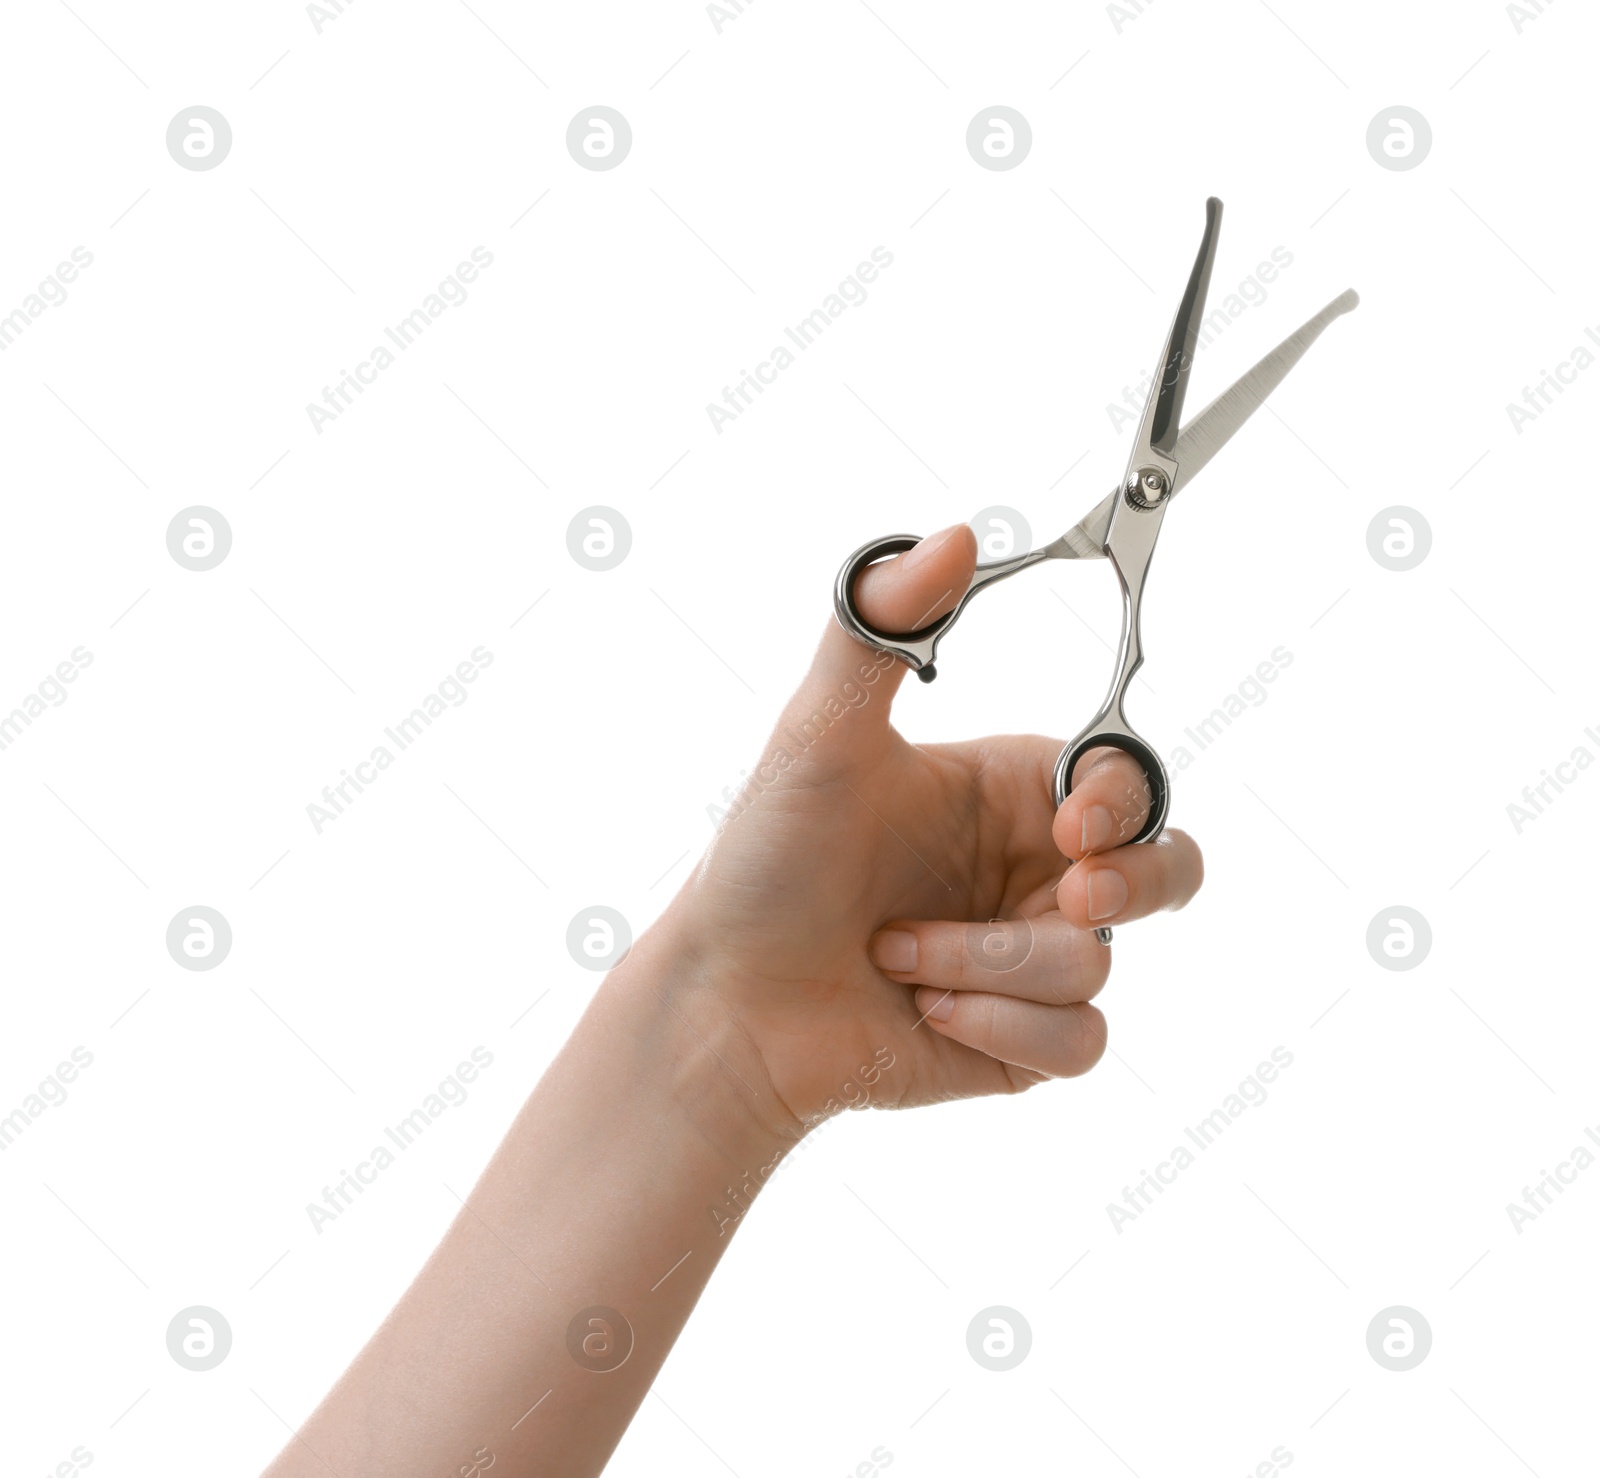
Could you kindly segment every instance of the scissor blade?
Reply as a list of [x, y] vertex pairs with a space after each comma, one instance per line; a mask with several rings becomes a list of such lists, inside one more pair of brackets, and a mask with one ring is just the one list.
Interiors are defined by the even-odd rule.
[[1136, 463], [1153, 451], [1168, 457], [1174, 456], [1186, 390], [1197, 349], [1200, 323], [1204, 310], [1218, 242], [1223, 205], [1214, 196], [1206, 201], [1206, 223], [1202, 242], [1160, 358], [1162, 371], [1153, 383], [1134, 459]]
[[1119, 490], [1114, 490], [1077, 524], [1045, 549], [1045, 557], [1055, 559], [1097, 559], [1106, 557], [1105, 543], [1109, 530], [1109, 523]]
[[1347, 290], [1271, 351], [1233, 385], [1216, 398], [1184, 428], [1178, 440], [1177, 459], [1179, 466], [1173, 494], [1206, 466], [1279, 385], [1330, 323], [1356, 307], [1360, 299], [1354, 290]]
[[[1359, 296], [1349, 289], [1287, 338], [1191, 420], [1178, 437], [1176, 456], [1179, 468], [1174, 493], [1202, 469], [1259, 408], [1331, 322], [1359, 305]], [[1120, 490], [1115, 489], [1069, 531], [1046, 548], [1049, 558], [1104, 558], [1110, 521]]]

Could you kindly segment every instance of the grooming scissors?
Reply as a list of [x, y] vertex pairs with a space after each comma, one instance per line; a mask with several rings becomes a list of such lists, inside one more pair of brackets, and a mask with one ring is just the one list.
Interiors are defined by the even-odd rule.
[[844, 562], [835, 585], [835, 615], [845, 631], [867, 646], [900, 659], [925, 682], [934, 679], [937, 647], [977, 592], [1024, 569], [1051, 559], [1108, 559], [1118, 576], [1123, 600], [1122, 630], [1111, 687], [1095, 718], [1061, 752], [1054, 769], [1054, 798], [1058, 807], [1071, 790], [1074, 766], [1089, 749], [1108, 745], [1129, 754], [1143, 769], [1151, 791], [1149, 815], [1131, 842], [1154, 840], [1166, 825], [1170, 796], [1169, 777], [1156, 751], [1130, 724], [1123, 710], [1127, 688], [1144, 660], [1139, 614], [1150, 561], [1168, 504], [1238, 431], [1332, 321], [1358, 306], [1358, 294], [1347, 290], [1285, 340], [1179, 431], [1180, 416], [1199, 336], [1220, 227], [1222, 203], [1214, 198], [1207, 200], [1205, 231], [1195, 264], [1160, 356], [1123, 482], [1062, 537], [1043, 547], [998, 561], [979, 564], [965, 593], [951, 611], [914, 633], [898, 635], [877, 630], [864, 619], [855, 601], [856, 578], [871, 564], [915, 547], [917, 536], [895, 535], [863, 545]]

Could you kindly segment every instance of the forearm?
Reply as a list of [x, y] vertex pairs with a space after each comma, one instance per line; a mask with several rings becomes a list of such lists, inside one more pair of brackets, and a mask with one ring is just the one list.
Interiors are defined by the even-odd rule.
[[[658, 960], [642, 940], [640, 952], [605, 981], [576, 1031], [535, 1089], [438, 1249], [360, 1356], [268, 1472], [271, 1478], [333, 1473], [368, 1478], [457, 1472], [493, 1456], [497, 1473], [595, 1474], [604, 1466], [691, 1311], [766, 1170], [791, 1142], [749, 1046]], [[573, 1321], [592, 1308], [599, 1323]]]

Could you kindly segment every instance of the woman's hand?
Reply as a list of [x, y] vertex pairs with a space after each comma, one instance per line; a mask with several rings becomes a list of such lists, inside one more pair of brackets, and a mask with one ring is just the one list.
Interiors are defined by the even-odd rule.
[[[1089, 1001], [1105, 982], [1110, 956], [1092, 930], [1186, 902], [1201, 882], [1201, 859], [1191, 839], [1171, 831], [1153, 844], [1118, 846], [1141, 826], [1148, 800], [1139, 770], [1116, 752], [1085, 755], [1070, 799], [1056, 811], [1051, 788], [1060, 740], [1016, 736], [922, 748], [891, 728], [888, 708], [905, 670], [828, 626], [811, 672], [783, 715], [749, 787], [688, 884], [604, 984], [527, 1102], [448, 1233], [393, 1313], [271, 1468], [273, 1478], [334, 1472], [384, 1475], [453, 1470], [491, 1434], [506, 1473], [599, 1474], [767, 1176], [810, 1125], [850, 1104], [908, 1105], [1022, 1089], [1043, 1078], [1085, 1072], [1105, 1049], [1105, 1020]], [[863, 573], [857, 598], [880, 630], [913, 630], [954, 605], [976, 563], [971, 531], [957, 527]]]
[[[1106, 1019], [1091, 1002], [1106, 982], [1111, 954], [1093, 930], [1186, 904], [1203, 881], [1201, 854], [1190, 836], [1170, 829], [1152, 844], [1120, 845], [1144, 823], [1150, 794], [1139, 766], [1115, 749], [1093, 750], [1078, 763], [1071, 796], [1055, 809], [1051, 782], [1062, 739], [1007, 735], [949, 745], [912, 745], [890, 723], [890, 704], [907, 671], [901, 663], [861, 646], [830, 621], [813, 664], [697, 871], [634, 953], [680, 1000], [711, 1011], [752, 1049], [787, 1122], [767, 1125], [791, 1136], [841, 1108], [870, 1102], [896, 1107], [1020, 1090], [1046, 1078], [1085, 1073], [1106, 1049]], [[955, 526], [862, 573], [856, 594], [863, 615], [880, 630], [914, 631], [954, 606], [976, 567], [976, 541], [967, 526]]]

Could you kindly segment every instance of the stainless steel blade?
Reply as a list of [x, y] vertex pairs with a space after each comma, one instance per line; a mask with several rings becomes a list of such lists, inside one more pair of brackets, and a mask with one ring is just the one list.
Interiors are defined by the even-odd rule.
[[1266, 355], [1248, 372], [1214, 400], [1186, 426], [1180, 436], [1178, 450], [1179, 473], [1172, 495], [1207, 465], [1279, 385], [1330, 323], [1357, 307], [1360, 298], [1354, 290], [1347, 290]]
[[[1178, 475], [1171, 496], [1198, 474], [1255, 413], [1332, 321], [1357, 307], [1360, 299], [1354, 290], [1347, 290], [1282, 342], [1182, 428], [1177, 445]], [[1120, 489], [1115, 489], [1069, 531], [1044, 549], [1047, 558], [1086, 559], [1105, 557], [1105, 542]]]

